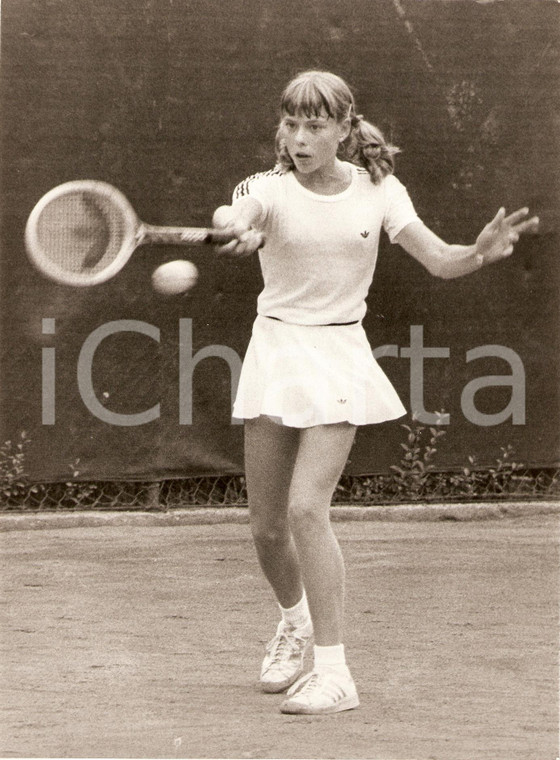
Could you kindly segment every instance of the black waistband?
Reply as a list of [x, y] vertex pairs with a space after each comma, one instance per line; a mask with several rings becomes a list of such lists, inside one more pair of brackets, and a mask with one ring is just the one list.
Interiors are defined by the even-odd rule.
[[[355, 320], [348, 322], [338, 322], [328, 323], [316, 325], [300, 325], [303, 326], [342, 326], [358, 324], [360, 320]], [[263, 315], [267, 318], [282, 322], [286, 324], [291, 324], [285, 322], [279, 318], [273, 316]]]

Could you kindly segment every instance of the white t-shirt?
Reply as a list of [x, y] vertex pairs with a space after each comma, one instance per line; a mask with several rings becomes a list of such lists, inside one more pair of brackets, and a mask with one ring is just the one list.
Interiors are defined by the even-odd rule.
[[380, 233], [382, 226], [392, 241], [407, 224], [419, 220], [406, 189], [394, 175], [386, 176], [379, 185], [373, 184], [366, 170], [348, 163], [352, 170], [352, 181], [348, 188], [336, 195], [320, 195], [303, 187], [292, 172], [275, 169], [253, 175], [239, 184], [233, 193], [233, 201], [248, 195], [260, 202], [263, 212], [255, 226], [265, 234], [266, 243], [259, 253], [264, 285], [257, 304], [258, 314], [295, 324], [315, 325], [361, 321], [366, 313], [365, 299], [372, 281], [377, 257]]

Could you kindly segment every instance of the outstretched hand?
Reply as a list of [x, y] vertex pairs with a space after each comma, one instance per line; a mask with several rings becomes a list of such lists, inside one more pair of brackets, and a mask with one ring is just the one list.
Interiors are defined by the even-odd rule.
[[513, 251], [515, 243], [519, 240], [520, 235], [525, 232], [537, 232], [539, 221], [537, 216], [526, 219], [530, 209], [524, 208], [520, 209], [506, 217], [505, 208], [501, 208], [491, 222], [487, 224], [479, 235], [476, 242], [476, 254], [480, 259], [481, 264], [489, 264], [509, 256]]

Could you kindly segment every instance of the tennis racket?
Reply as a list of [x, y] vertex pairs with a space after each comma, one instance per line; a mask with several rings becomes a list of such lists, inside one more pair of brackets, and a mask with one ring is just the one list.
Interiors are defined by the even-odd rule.
[[231, 233], [208, 228], [155, 226], [141, 222], [129, 201], [118, 189], [107, 183], [95, 180], [78, 180], [62, 184], [52, 189], [39, 200], [29, 216], [25, 231], [25, 244], [29, 258], [39, 271], [56, 282], [73, 286], [91, 286], [107, 281], [121, 270], [139, 246], [150, 244], [181, 245], [224, 244], [235, 238]]

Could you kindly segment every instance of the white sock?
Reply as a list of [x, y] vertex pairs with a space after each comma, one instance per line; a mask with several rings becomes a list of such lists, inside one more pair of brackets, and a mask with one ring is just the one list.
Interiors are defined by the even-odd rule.
[[288, 626], [298, 629], [302, 628], [311, 630], [312, 626], [305, 589], [302, 598], [297, 604], [290, 608], [284, 608], [279, 604], [283, 622]]
[[334, 670], [349, 674], [346, 662], [344, 644], [339, 644], [330, 646], [314, 646], [314, 670], [321, 672], [328, 670]]

